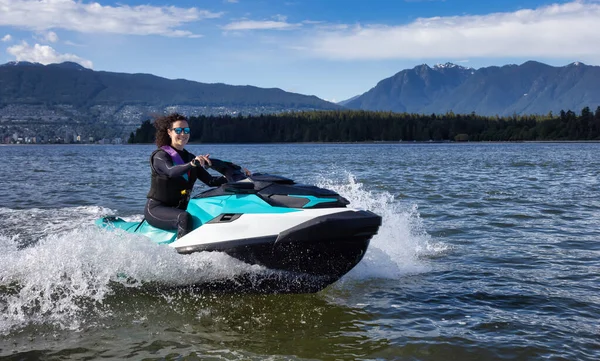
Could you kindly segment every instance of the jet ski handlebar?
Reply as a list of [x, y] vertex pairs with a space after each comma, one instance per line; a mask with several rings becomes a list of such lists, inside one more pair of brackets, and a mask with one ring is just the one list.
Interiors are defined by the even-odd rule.
[[211, 158], [212, 165], [209, 167], [226, 177], [228, 183], [246, 183], [251, 185], [240, 185], [236, 186], [236, 189], [248, 189], [252, 188], [251, 183], [254, 182], [265, 182], [292, 185], [290, 184], [295, 184], [294, 180], [281, 176], [269, 174], [258, 173], [254, 173], [251, 175], [247, 175], [244, 169], [240, 166], [231, 162]]
[[231, 162], [221, 160], [213, 158], [210, 159], [211, 163], [212, 163], [210, 167], [224, 176], [225, 176], [228, 182], [237, 182], [248, 178], [243, 169], [238, 165]]

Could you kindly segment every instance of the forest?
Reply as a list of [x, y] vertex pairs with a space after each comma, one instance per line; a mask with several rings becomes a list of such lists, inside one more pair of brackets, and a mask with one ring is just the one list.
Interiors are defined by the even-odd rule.
[[[275, 143], [298, 142], [329, 142], [430, 141], [438, 142], [453, 141], [567, 141], [600, 140], [600, 106], [593, 112], [587, 106], [578, 114], [570, 110], [562, 111], [558, 114], [536, 115], [516, 115], [505, 117], [495, 116], [491, 117], [474, 114], [455, 114], [451, 112], [444, 114], [415, 114], [374, 111], [340, 110], [294, 112], [248, 116], [201, 116], [189, 118], [191, 133], [190, 142], [215, 143]], [[129, 143], [153, 143], [155, 130], [150, 118], [129, 136]]]

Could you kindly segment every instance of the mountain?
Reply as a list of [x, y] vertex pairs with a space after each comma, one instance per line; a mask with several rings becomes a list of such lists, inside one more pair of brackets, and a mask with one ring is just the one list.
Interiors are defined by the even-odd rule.
[[353, 109], [376, 110], [417, 113], [445, 113], [449, 111], [456, 113], [476, 113], [482, 115], [543, 114], [565, 110], [579, 111], [586, 106], [596, 108], [600, 103], [600, 67], [586, 65], [582, 63], [573, 63], [563, 67], [555, 67], [533, 61], [529, 61], [519, 65], [492, 66], [478, 69], [468, 68], [449, 63], [432, 67], [424, 64], [411, 69], [403, 70], [391, 77], [380, 81], [374, 88], [345, 104], [345, 107]]
[[348, 99], [337, 102], [336, 104], [343, 106], [347, 104], [357, 98], [360, 97], [360, 93], [359, 95], [354, 96]]
[[4, 67], [23, 66], [38, 66], [43, 67], [44, 65], [40, 63], [35, 62], [19, 61], [12, 61], [4, 64], [0, 64], [0, 67]]
[[[24, 62], [12, 62], [0, 66], [0, 135], [12, 135], [16, 126], [20, 129], [28, 129], [30, 134], [43, 127], [51, 129], [49, 125], [71, 127], [75, 133], [91, 133], [91, 128], [112, 130], [115, 135], [126, 133], [134, 129], [152, 114], [175, 111], [188, 115], [241, 114], [254, 114], [301, 110], [326, 109], [341, 109], [341, 106], [328, 102], [316, 97], [287, 92], [276, 88], [269, 89], [252, 86], [237, 86], [222, 84], [209, 84], [181, 79], [172, 80], [148, 74], [132, 74], [89, 70], [73, 62], [46, 65]], [[79, 131], [75, 127], [87, 128]]]
[[84, 70], [86, 70], [88, 69], [79, 64], [74, 62], [70, 62], [68, 61], [66, 62], [54, 64], [48, 64], [48, 67], [62, 68], [65, 69]]

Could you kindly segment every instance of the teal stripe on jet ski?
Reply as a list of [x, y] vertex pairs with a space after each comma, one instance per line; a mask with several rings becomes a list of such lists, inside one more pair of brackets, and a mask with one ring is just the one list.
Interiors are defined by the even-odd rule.
[[309, 202], [302, 207], [305, 208], [309, 208], [321, 203], [335, 202], [338, 200], [335, 198], [321, 198], [313, 196], [303, 195], [288, 195], [291, 197], [300, 198], [304, 198], [309, 200]]
[[237, 194], [233, 195], [227, 195], [204, 198], [191, 199], [187, 207], [188, 212], [199, 219], [202, 223], [206, 223], [221, 214], [231, 213], [242, 214], [281, 214], [300, 211], [298, 209], [279, 207], [274, 207], [267, 203], [259, 197], [253, 194]]
[[[279, 207], [274, 207], [267, 203], [259, 197], [253, 194], [235, 194], [204, 198], [191, 199], [188, 205], [187, 211], [192, 215], [194, 229], [222, 214], [281, 214], [302, 211], [298, 209]], [[165, 230], [154, 227], [144, 221], [140, 227], [139, 222], [128, 222], [120, 218], [110, 218], [108, 219], [104, 218], [96, 221], [97, 225], [103, 228], [114, 228], [121, 229], [127, 232], [145, 235], [158, 244], [165, 244], [172, 243], [176, 238], [176, 231]]]
[[131, 233], [141, 234], [148, 237], [156, 243], [161, 244], [165, 244], [172, 243], [176, 238], [176, 232], [157, 228], [152, 226], [145, 221], [141, 226], [139, 221], [133, 222], [128, 222], [120, 218], [106, 217], [95, 221], [96, 225], [102, 228], [109, 229], [119, 229]]

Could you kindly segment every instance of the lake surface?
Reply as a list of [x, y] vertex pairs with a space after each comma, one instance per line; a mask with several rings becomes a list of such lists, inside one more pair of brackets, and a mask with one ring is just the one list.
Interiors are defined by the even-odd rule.
[[[130, 359], [175, 360], [600, 360], [600, 143], [416, 144], [378, 144], [189, 145], [188, 150], [235, 162], [255, 171], [283, 175], [299, 181], [332, 188], [350, 200], [353, 206], [371, 210], [383, 216], [383, 223], [362, 262], [339, 282], [316, 294], [292, 295], [230, 294], [186, 290], [160, 291], [146, 285], [190, 284], [212, 277], [232, 277], [249, 267], [223, 254], [204, 253], [182, 256], [167, 247], [154, 245], [139, 236], [123, 236], [97, 229], [92, 222], [103, 215], [118, 215], [140, 220], [150, 179], [148, 161], [153, 145], [119, 146], [0, 146], [0, 360]], [[126, 281], [118, 276], [119, 271], [131, 276]]]

